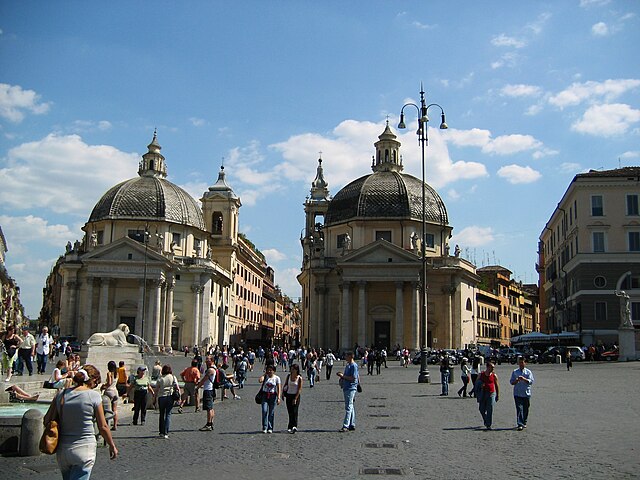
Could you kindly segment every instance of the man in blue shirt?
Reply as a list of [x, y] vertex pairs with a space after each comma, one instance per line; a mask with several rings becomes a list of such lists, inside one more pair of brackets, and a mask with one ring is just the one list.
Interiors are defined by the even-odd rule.
[[529, 410], [531, 393], [531, 387], [534, 382], [534, 378], [533, 374], [525, 365], [525, 361], [523, 357], [518, 357], [518, 363], [519, 367], [512, 372], [510, 382], [514, 387], [514, 397], [516, 409], [517, 430], [521, 431], [526, 428]]
[[338, 372], [337, 375], [340, 380], [340, 384], [343, 390], [345, 405], [345, 415], [342, 428], [341, 427], [340, 432], [352, 431], [355, 430], [356, 416], [354, 401], [357, 389], [359, 378], [358, 367], [356, 362], [354, 362], [354, 356], [353, 352], [347, 352], [345, 355], [346, 364], [344, 372]]

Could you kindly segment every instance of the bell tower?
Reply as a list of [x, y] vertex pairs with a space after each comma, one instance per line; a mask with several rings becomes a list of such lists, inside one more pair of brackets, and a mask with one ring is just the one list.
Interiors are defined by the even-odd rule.
[[210, 243], [216, 254], [216, 260], [220, 262], [222, 266], [232, 272], [231, 257], [231, 251], [227, 256], [222, 252], [226, 249], [233, 250], [237, 243], [239, 224], [239, 209], [242, 205], [240, 199], [226, 182], [224, 166], [221, 166], [216, 183], [208, 188], [201, 199], [206, 230], [210, 233]]

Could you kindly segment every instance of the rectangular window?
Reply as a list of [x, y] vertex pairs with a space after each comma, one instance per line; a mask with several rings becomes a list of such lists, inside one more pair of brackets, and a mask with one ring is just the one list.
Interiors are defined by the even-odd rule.
[[631, 317], [632, 321], [636, 322], [640, 322], [640, 302], [632, 302], [631, 305]]
[[172, 243], [178, 246], [180, 245], [181, 238], [181, 234], [179, 233], [174, 233], [176, 232], [172, 233]]
[[381, 239], [391, 243], [392, 240], [391, 231], [387, 230], [383, 231], [376, 231], [375, 236], [376, 241]]
[[602, 195], [594, 195], [591, 197], [592, 211], [592, 216], [602, 216], [604, 215], [603, 204], [603, 199]]
[[595, 302], [595, 321], [598, 322], [606, 322], [607, 318], [607, 306], [606, 302]]
[[628, 232], [629, 251], [632, 252], [640, 252], [640, 232]]
[[128, 230], [128, 237], [132, 239], [141, 243], [144, 243], [145, 234], [144, 230]]
[[592, 236], [593, 250], [594, 253], [601, 253], [605, 252], [605, 237], [604, 232], [593, 232]]
[[630, 194], [626, 196], [627, 212], [625, 213], [629, 216], [636, 216], [640, 215], [639, 206], [639, 196], [636, 194]]
[[432, 234], [427, 233], [426, 236], [426, 244], [425, 244], [427, 248], [434, 248], [435, 242], [435, 236]]
[[337, 236], [337, 245], [336, 245], [338, 249], [346, 247], [345, 246], [346, 238], [346, 234], [340, 234], [338, 235]]
[[105, 231], [101, 230], [97, 232], [97, 244], [102, 245], [104, 242], [104, 232]]

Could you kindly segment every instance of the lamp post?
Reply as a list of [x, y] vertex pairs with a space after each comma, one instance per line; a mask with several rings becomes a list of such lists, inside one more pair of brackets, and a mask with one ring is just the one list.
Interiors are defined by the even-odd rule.
[[422, 188], [422, 233], [421, 246], [422, 264], [421, 299], [421, 315], [420, 322], [421, 328], [420, 337], [421, 359], [420, 357], [421, 366], [418, 379], [418, 383], [430, 383], [430, 378], [427, 363], [427, 271], [426, 248], [426, 224], [425, 157], [425, 148], [428, 144], [428, 123], [429, 119], [427, 115], [428, 109], [434, 106], [439, 108], [441, 112], [441, 120], [440, 129], [447, 129], [444, 110], [440, 105], [434, 103], [427, 105], [425, 99], [425, 93], [421, 83], [420, 98], [420, 105], [413, 103], [407, 103], [402, 107], [398, 127], [400, 130], [406, 128], [404, 120], [404, 109], [409, 106], [415, 107], [418, 112], [418, 128], [416, 133], [418, 136], [418, 141], [421, 146]]

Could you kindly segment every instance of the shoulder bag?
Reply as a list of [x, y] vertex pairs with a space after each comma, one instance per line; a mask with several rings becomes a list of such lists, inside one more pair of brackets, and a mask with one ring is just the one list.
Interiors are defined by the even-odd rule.
[[171, 397], [174, 402], [180, 401], [181, 397], [181, 394], [180, 389], [175, 376], [173, 376], [173, 388]]
[[266, 374], [265, 376], [265, 380], [263, 381], [259, 391], [257, 393], [255, 397], [255, 403], [258, 404], [262, 404], [263, 401], [265, 397], [265, 393], [263, 390], [265, 384], [267, 380]]
[[56, 453], [59, 439], [59, 428], [61, 424], [62, 411], [62, 407], [64, 403], [64, 396], [65, 390], [62, 390], [60, 404], [58, 405], [57, 399], [53, 399], [56, 403], [55, 413], [49, 421], [45, 425], [44, 430], [39, 443], [39, 448], [40, 452], [49, 455]]

